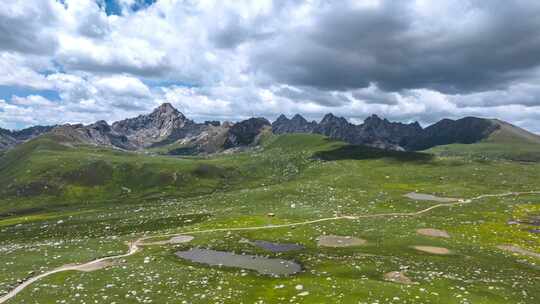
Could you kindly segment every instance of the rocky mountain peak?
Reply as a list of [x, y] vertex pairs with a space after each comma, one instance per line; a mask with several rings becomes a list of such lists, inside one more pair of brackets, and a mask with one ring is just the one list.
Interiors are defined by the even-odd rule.
[[272, 132], [276, 134], [293, 133], [312, 133], [317, 125], [315, 122], [309, 122], [303, 117], [299, 114], [294, 115], [292, 119], [288, 119], [287, 117], [282, 114], [276, 120], [272, 125]]
[[186, 117], [169, 103], [163, 103], [158, 107], [154, 109], [150, 116], [169, 117], [178, 117], [184, 119]]
[[34, 126], [20, 130], [15, 130], [13, 131], [5, 129], [0, 128], [0, 151], [8, 149], [16, 145], [24, 142], [34, 138], [48, 132], [52, 130], [56, 126], [41, 126], [37, 125], [39, 126]]
[[6, 136], [11, 135], [11, 131], [6, 129], [0, 128], [0, 135], [2, 135]]
[[364, 120], [364, 124], [373, 125], [377, 125], [385, 121], [375, 114], [372, 114]]
[[283, 114], [280, 114], [278, 118], [277, 118], [275, 122], [285, 122], [290, 120]]
[[323, 118], [320, 123], [320, 125], [348, 125], [348, 123], [346, 119], [342, 117], [338, 117], [332, 114], [333, 113], [327, 113]]
[[299, 114], [295, 114], [291, 120], [292, 121], [296, 122], [297, 123], [308, 123], [306, 119], [302, 116]]
[[189, 120], [180, 112], [169, 103], [164, 103], [155, 109], [152, 113], [145, 115], [139, 115], [138, 117], [127, 119], [113, 123], [112, 129], [115, 133], [127, 136], [130, 141], [134, 142], [136, 146], [150, 146], [158, 142], [166, 140], [173, 140], [169, 137], [175, 137], [180, 129], [182, 129], [188, 125], [195, 124]]
[[416, 121], [414, 122], [409, 124], [409, 126], [410, 126], [419, 131], [423, 130], [422, 129], [422, 128], [418, 121]]
[[229, 129], [228, 136], [223, 147], [228, 148], [249, 145], [254, 143], [263, 130], [263, 129], [271, 126], [270, 122], [264, 118], [252, 118], [239, 122], [235, 124]]
[[100, 120], [88, 126], [89, 127], [94, 129], [99, 130], [103, 132], [109, 132], [111, 129], [107, 122], [103, 120]]

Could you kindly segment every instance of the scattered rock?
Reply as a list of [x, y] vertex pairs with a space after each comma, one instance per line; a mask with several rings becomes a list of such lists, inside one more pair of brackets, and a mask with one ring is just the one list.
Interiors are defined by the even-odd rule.
[[396, 283], [409, 285], [411, 284], [415, 284], [417, 283], [413, 281], [402, 272], [396, 271], [395, 271], [384, 274], [384, 279], [388, 281]]
[[187, 235], [179, 235], [181, 236], [176, 236], [170, 239], [169, 242], [171, 244], [175, 244], [186, 243], [191, 241], [195, 238], [193, 236]]
[[343, 247], [350, 247], [364, 245], [368, 242], [362, 239], [350, 236], [342, 236], [328, 235], [326, 236], [320, 236], [318, 239], [318, 246], [325, 247], [332, 247], [336, 248]]
[[446, 255], [451, 253], [452, 252], [448, 249], [443, 247], [427, 246], [413, 246], [413, 248], [419, 251], [439, 255]]
[[496, 248], [509, 252], [526, 256], [536, 258], [540, 258], [540, 253], [537, 253], [520, 247], [515, 245], [500, 245]]
[[435, 237], [450, 238], [450, 236], [446, 231], [437, 229], [429, 228], [421, 228], [423, 229], [418, 229], [417, 232], [420, 235]]

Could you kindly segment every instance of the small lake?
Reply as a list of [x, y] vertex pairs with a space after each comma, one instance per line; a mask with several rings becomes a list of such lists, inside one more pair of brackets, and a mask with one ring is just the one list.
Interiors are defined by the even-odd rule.
[[414, 192], [411, 192], [404, 195], [404, 196], [411, 199], [421, 201], [432, 201], [445, 203], [457, 201], [458, 199], [455, 198], [439, 197], [430, 194], [426, 194]]
[[249, 244], [253, 245], [272, 252], [284, 252], [300, 250], [304, 248], [302, 245], [291, 243], [278, 243], [260, 240], [257, 240], [253, 241], [248, 241]]
[[283, 276], [295, 274], [301, 271], [301, 266], [293, 261], [275, 258], [269, 258], [253, 255], [241, 255], [228, 252], [205, 249], [194, 248], [189, 250], [176, 252], [176, 255], [181, 258], [197, 263], [213, 266], [223, 266], [254, 270], [261, 274], [268, 275]]

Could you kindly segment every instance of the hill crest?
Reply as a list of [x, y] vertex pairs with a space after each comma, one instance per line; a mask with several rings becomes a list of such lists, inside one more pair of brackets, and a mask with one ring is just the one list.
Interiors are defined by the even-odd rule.
[[471, 117], [467, 117], [456, 120], [443, 119], [423, 129], [418, 122], [409, 123], [393, 122], [375, 115], [368, 116], [362, 124], [352, 124], [344, 118], [328, 113], [319, 122], [309, 121], [298, 113], [289, 119], [283, 113], [272, 123], [263, 118], [252, 118], [236, 123], [222, 123], [215, 121], [199, 123], [189, 119], [169, 103], [164, 103], [149, 113], [115, 122], [111, 125], [104, 121], [98, 121], [90, 125], [74, 124], [55, 126], [37, 126], [18, 131], [0, 130], [0, 150], [6, 150], [26, 141], [49, 132], [57, 135], [72, 144], [84, 144], [109, 147], [126, 150], [143, 150], [169, 146], [174, 147], [176, 151], [190, 151], [190, 153], [212, 153], [227, 149], [253, 145], [266, 125], [270, 128], [272, 133], [277, 135], [295, 133], [319, 134], [355, 145], [365, 145], [389, 150], [406, 151], [424, 150], [436, 146], [457, 143], [469, 144], [482, 141], [501, 142], [523, 142], [540, 144], [540, 136], [500, 120]]

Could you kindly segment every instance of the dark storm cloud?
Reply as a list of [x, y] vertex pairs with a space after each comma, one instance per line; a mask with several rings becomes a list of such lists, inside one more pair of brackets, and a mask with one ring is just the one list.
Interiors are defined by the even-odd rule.
[[300, 102], [312, 102], [323, 106], [332, 107], [339, 107], [351, 101], [341, 93], [337, 92], [328, 92], [308, 87], [304, 87], [299, 89], [293, 89], [285, 87], [279, 89], [274, 92], [275, 95], [283, 97]]
[[[378, 104], [391, 105], [395, 105], [399, 103], [399, 97], [398, 99], [399, 94], [391, 92], [385, 92], [381, 91], [377, 86], [371, 85], [370, 87], [356, 90], [352, 91], [352, 96], [357, 99], [362, 101], [368, 104]], [[403, 95], [407, 92], [402, 92]]]
[[426, 88], [448, 93], [461, 93], [504, 88], [510, 83], [525, 77], [530, 70], [540, 66], [540, 1], [454, 1], [440, 17], [435, 13], [420, 14], [422, 8], [414, 7], [411, 1], [392, 1], [386, 0], [376, 7], [356, 8], [336, 2], [320, 8], [312, 23], [286, 31], [268, 43], [263, 43], [252, 53], [251, 60], [255, 68], [269, 75], [277, 82], [336, 90], [366, 87], [375, 82], [382, 90], [397, 91], [404, 89]]
[[107, 60], [97, 60], [85, 54], [75, 57], [70, 54], [59, 54], [57, 57], [59, 62], [67, 69], [77, 71], [83, 71], [98, 74], [119, 74], [126, 73], [143, 77], [164, 77], [171, 72], [171, 64], [167, 57], [162, 57], [155, 61], [145, 62], [139, 62], [130, 58], [115, 56]]
[[249, 41], [267, 39], [273, 34], [270, 32], [261, 31], [256, 25], [248, 22], [242, 22], [242, 18], [237, 15], [233, 15], [229, 20], [220, 27], [216, 28], [210, 32], [209, 37], [210, 39], [216, 47], [228, 49], [234, 48], [243, 43]]

